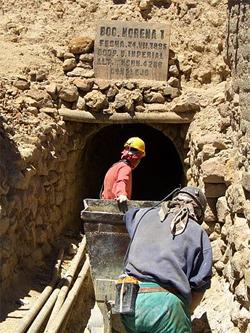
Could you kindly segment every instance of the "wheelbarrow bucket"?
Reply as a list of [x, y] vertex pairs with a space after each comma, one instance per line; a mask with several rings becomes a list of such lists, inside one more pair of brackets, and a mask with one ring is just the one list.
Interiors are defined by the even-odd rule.
[[87, 245], [90, 262], [91, 273], [93, 281], [95, 293], [95, 298], [103, 317], [104, 332], [107, 333], [113, 332], [126, 333], [120, 321], [120, 317], [112, 313], [112, 305], [115, 299], [115, 281], [123, 271], [123, 261], [129, 242], [129, 237], [125, 226], [123, 222], [124, 211], [130, 208], [145, 208], [153, 206], [159, 202], [152, 201], [128, 201], [126, 207], [119, 205], [116, 200], [88, 199], [84, 199], [84, 210], [81, 211], [81, 218], [84, 224], [84, 230], [86, 235]]
[[[104, 295], [103, 292], [105, 288], [104, 284], [107, 284], [106, 292], [108, 292], [108, 286], [122, 273], [123, 267], [123, 261], [129, 242], [129, 237], [125, 226], [123, 222], [124, 207], [118, 206], [117, 200], [89, 199], [83, 199], [84, 209], [81, 213], [81, 218], [84, 223], [84, 229], [86, 236], [88, 251], [90, 259], [91, 271], [95, 289], [97, 300], [103, 300]], [[133, 208], [145, 208], [150, 207], [158, 203], [154, 201], [137, 201], [129, 200], [126, 209]], [[99, 286], [100, 282], [103, 287]], [[105, 297], [109, 296], [107, 293]]]

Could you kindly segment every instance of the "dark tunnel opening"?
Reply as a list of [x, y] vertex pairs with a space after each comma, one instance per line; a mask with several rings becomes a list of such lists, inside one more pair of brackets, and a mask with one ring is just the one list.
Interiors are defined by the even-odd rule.
[[129, 137], [138, 136], [145, 141], [146, 149], [146, 155], [142, 160], [138, 167], [133, 172], [133, 183], [132, 200], [161, 200], [176, 187], [184, 184], [184, 177], [182, 164], [179, 155], [173, 142], [160, 131], [148, 125], [142, 124], [120, 124], [118, 125], [110, 125], [101, 129], [92, 137], [88, 141], [84, 159], [84, 180], [86, 192], [84, 191], [87, 197], [92, 198], [99, 198], [99, 195], [105, 174], [109, 167], [120, 159], [122, 149], [124, 144]]

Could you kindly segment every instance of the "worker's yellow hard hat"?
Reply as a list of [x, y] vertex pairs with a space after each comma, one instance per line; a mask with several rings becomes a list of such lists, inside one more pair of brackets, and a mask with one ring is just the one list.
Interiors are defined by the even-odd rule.
[[124, 145], [124, 147], [127, 147], [136, 149], [142, 153], [144, 157], [145, 155], [145, 144], [143, 140], [138, 137], [132, 137], [128, 139]]

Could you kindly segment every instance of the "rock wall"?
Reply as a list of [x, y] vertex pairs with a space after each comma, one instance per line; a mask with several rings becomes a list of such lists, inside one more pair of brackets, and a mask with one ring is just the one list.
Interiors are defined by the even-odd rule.
[[249, 247], [250, 225], [250, 141], [250, 131], [249, 102], [250, 98], [249, 89], [250, 85], [249, 80], [249, 42], [250, 20], [250, 5], [248, 1], [236, 2], [229, 1], [229, 27], [228, 50], [228, 56], [232, 69], [233, 76], [232, 87], [233, 93], [230, 101], [231, 113], [231, 121], [234, 138], [233, 143], [234, 147], [238, 149], [239, 158], [237, 172], [238, 176], [233, 184], [227, 188], [226, 197], [228, 207], [231, 215], [229, 220], [228, 215], [225, 220], [232, 224], [228, 231], [227, 237], [228, 243], [227, 249], [231, 248], [227, 256], [227, 264], [225, 268], [225, 274], [226, 278], [229, 282], [231, 291], [235, 294], [235, 298], [237, 302], [232, 312], [232, 320], [242, 331], [250, 329], [250, 281], [249, 277], [250, 271], [250, 251]]
[[[232, 71], [232, 78], [226, 81], [224, 88], [219, 97], [214, 102], [214, 108], [209, 107], [209, 115], [214, 118], [214, 124], [205, 124], [204, 117], [205, 113], [200, 114], [201, 122], [197, 118], [191, 125], [189, 130], [190, 142], [190, 167], [188, 174], [190, 182], [204, 186], [209, 203], [209, 207], [206, 217], [206, 227], [212, 242], [213, 252], [214, 270], [222, 279], [224, 287], [224, 296], [229, 300], [228, 319], [235, 325], [221, 324], [222, 329], [229, 330], [233, 332], [248, 332], [250, 328], [250, 308], [249, 287], [250, 252], [249, 248], [250, 230], [250, 191], [249, 183], [250, 175], [249, 128], [250, 130], [248, 102], [249, 98], [249, 75], [248, 52], [249, 44], [247, 43], [250, 23], [249, 2], [228, 1], [228, 23], [227, 56], [226, 60]], [[215, 318], [210, 318], [210, 323], [212, 326]]]
[[[91, 124], [65, 123], [58, 114], [58, 110], [62, 109], [61, 97], [52, 95], [50, 88], [53, 84], [43, 86], [37, 81], [19, 79], [13, 82], [4, 80], [1, 85], [1, 151], [2, 155], [0, 181], [1, 187], [1, 238], [2, 260], [1, 281], [4, 289], [12, 285], [18, 274], [18, 269], [41, 263], [56, 245], [57, 240], [66, 227], [80, 228], [80, 219], [81, 201], [88, 193], [89, 186], [84, 178], [87, 157], [86, 152], [87, 141], [105, 124]], [[173, 141], [182, 161], [186, 157], [187, 149], [183, 146], [186, 133], [186, 126], [172, 128], [169, 124], [164, 125], [152, 124], [155, 128], [161, 131]], [[188, 103], [196, 109], [200, 105], [188, 100], [179, 105], [179, 109], [187, 109]], [[28, 89], [23, 90], [17, 82], [28, 83]], [[102, 94], [98, 87], [89, 92]], [[156, 89], [161, 89], [165, 84], [156, 85]], [[124, 103], [122, 113], [128, 113]], [[48, 100], [53, 103], [53, 107], [47, 105]], [[124, 86], [130, 84], [134, 87], [132, 83], [124, 82]], [[80, 112], [71, 106], [75, 113]], [[91, 108], [92, 113], [96, 112], [95, 108]], [[122, 99], [127, 104], [128, 99]], [[132, 88], [128, 92], [134, 93]], [[55, 89], [59, 95], [60, 90]], [[99, 109], [99, 113], [104, 111]], [[150, 89], [154, 89], [151, 85]], [[45, 96], [49, 98], [40, 97]]]
[[[91, 126], [86, 130], [84, 136], [79, 134], [85, 131], [81, 128], [66, 126], [63, 121], [56, 121], [43, 113], [35, 116], [27, 113], [23, 118], [17, 110], [10, 110], [7, 106], [1, 116], [0, 147], [1, 151], [0, 176], [0, 193], [1, 221], [0, 225], [1, 239], [1, 282], [4, 289], [13, 284], [13, 280], [18, 277], [18, 269], [22, 269], [32, 267], [32, 265], [41, 263], [45, 256], [51, 253], [52, 248], [56, 248], [56, 242], [63, 230], [67, 227], [79, 228], [79, 215], [84, 187], [82, 181], [82, 150]], [[15, 126], [19, 129], [17, 133], [13, 130]], [[19, 137], [19, 144], [15, 143]]]

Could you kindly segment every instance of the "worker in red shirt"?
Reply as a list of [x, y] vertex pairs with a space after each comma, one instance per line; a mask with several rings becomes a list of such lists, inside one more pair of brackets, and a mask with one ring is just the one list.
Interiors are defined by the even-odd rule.
[[132, 170], [136, 168], [141, 160], [145, 155], [145, 144], [143, 140], [138, 137], [130, 137], [124, 145], [124, 149], [121, 154], [121, 159], [118, 163], [113, 164], [107, 172], [104, 179], [103, 191], [101, 195], [101, 199], [116, 199], [119, 203], [123, 203], [130, 199], [132, 194]]

